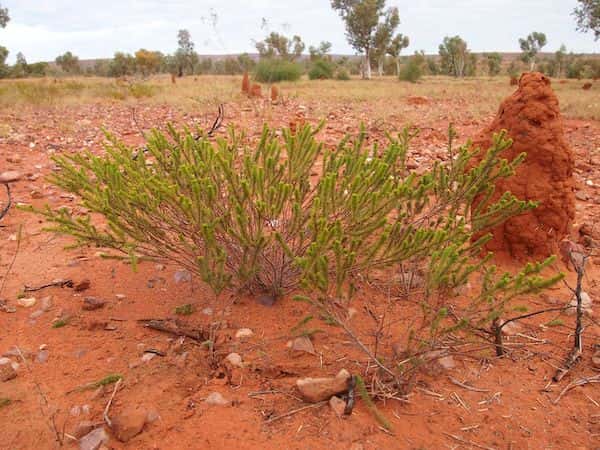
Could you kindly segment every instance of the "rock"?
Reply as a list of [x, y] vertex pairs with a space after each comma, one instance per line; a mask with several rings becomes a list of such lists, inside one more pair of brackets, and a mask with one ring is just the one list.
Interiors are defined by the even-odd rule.
[[243, 366], [242, 357], [237, 353], [231, 353], [225, 358], [227, 362], [229, 362], [232, 366], [242, 368]]
[[121, 413], [111, 418], [111, 431], [118, 440], [122, 442], [127, 442], [142, 432], [147, 420], [148, 412], [142, 408], [127, 408]]
[[583, 201], [587, 201], [589, 198], [589, 196], [583, 191], [577, 191], [575, 194], [575, 198], [578, 200]]
[[144, 353], [141, 359], [144, 362], [148, 362], [154, 358], [155, 356], [156, 358], [156, 354], [152, 353]]
[[321, 401], [330, 399], [331, 397], [345, 392], [348, 390], [348, 386], [351, 376], [344, 368], [333, 378], [305, 378], [296, 380], [296, 385], [300, 393], [303, 400], [312, 403], [316, 403]]
[[209, 394], [205, 401], [207, 404], [215, 406], [229, 406], [233, 403], [232, 402], [226, 399], [218, 392], [214, 392], [210, 394]]
[[446, 370], [453, 369], [456, 365], [454, 359], [451, 355], [446, 355], [446, 352], [442, 350], [436, 350], [426, 353], [423, 357], [424, 361], [429, 364], [429, 371], [434, 374]]
[[79, 446], [80, 450], [97, 450], [103, 445], [108, 443], [109, 437], [103, 427], [101, 427], [92, 431], [79, 440]]
[[17, 304], [20, 306], [27, 308], [29, 308], [35, 305], [37, 300], [33, 297], [29, 297], [31, 298], [21, 298], [17, 299]]
[[106, 301], [93, 297], [85, 297], [83, 301], [82, 308], [83, 310], [87, 311], [91, 311], [100, 309], [104, 307], [106, 303]]
[[241, 339], [250, 338], [254, 334], [252, 330], [248, 328], [242, 328], [237, 331], [235, 336], [237, 339]]
[[344, 414], [346, 407], [346, 402], [336, 396], [332, 396], [329, 401], [329, 405], [334, 412], [338, 417], [340, 417], [344, 416]]
[[594, 347], [594, 352], [592, 356], [592, 364], [594, 368], [599, 369], [600, 369], [600, 344], [595, 344]]
[[19, 181], [21, 177], [21, 173], [14, 171], [8, 171], [0, 173], [0, 184], [6, 184], [14, 182]]
[[5, 382], [13, 379], [17, 377], [17, 373], [12, 364], [11, 360], [7, 358], [0, 358], [0, 381]]
[[212, 316], [213, 314], [214, 313], [212, 308], [208, 307], [205, 308], [201, 310], [202, 314], [209, 316]]
[[[593, 311], [593, 302], [591, 298], [587, 292], [583, 291], [581, 293], [582, 309], [585, 315], [586, 314], [592, 315]], [[569, 304], [570, 308], [566, 310], [569, 315], [575, 315], [577, 311], [576, 306], [577, 308], [577, 298], [574, 296]]]
[[75, 285], [74, 288], [73, 288], [75, 292], [81, 292], [86, 290], [90, 288], [91, 287], [91, 283], [89, 279], [85, 279]]
[[49, 351], [47, 350], [42, 350], [37, 354], [36, 358], [36, 362], [41, 363], [46, 363], [49, 357]]
[[288, 342], [288, 346], [292, 351], [300, 353], [304, 353], [315, 354], [314, 346], [313, 346], [312, 342], [309, 337], [305, 336], [300, 336]]
[[178, 283], [190, 282], [192, 278], [192, 276], [190, 272], [186, 270], [179, 270], [174, 273], [174, 277], [175, 283], [180, 284]]
[[573, 174], [575, 165], [573, 153], [565, 138], [558, 100], [550, 85], [550, 80], [539, 72], [522, 74], [518, 89], [502, 103], [494, 121], [473, 140], [473, 145], [482, 149], [482, 155], [491, 146], [493, 134], [505, 129], [513, 142], [512, 146], [504, 151], [500, 157], [511, 160], [523, 152], [527, 153], [525, 160], [517, 169], [514, 176], [498, 180], [494, 194], [489, 201], [495, 203], [507, 190], [520, 199], [540, 201], [540, 205], [536, 209], [509, 219], [492, 230], [493, 238], [487, 245], [488, 249], [497, 252], [505, 252], [518, 259], [540, 259], [556, 253], [557, 244], [569, 233], [575, 214], [574, 179]]
[[83, 421], [79, 423], [78, 423], [74, 430], [71, 433], [75, 438], [80, 439], [90, 433], [94, 428], [94, 423], [90, 421]]
[[40, 199], [44, 197], [43, 193], [40, 191], [36, 189], [34, 191], [33, 189], [30, 193], [32, 199]]
[[41, 310], [37, 310], [30, 314], [30, 318], [32, 319], [36, 319], [40, 317], [40, 316], [44, 314], [44, 311], [40, 309]]

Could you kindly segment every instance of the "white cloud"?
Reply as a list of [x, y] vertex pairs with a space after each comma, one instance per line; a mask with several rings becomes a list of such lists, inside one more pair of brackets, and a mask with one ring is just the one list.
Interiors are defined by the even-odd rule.
[[[81, 58], [109, 57], [116, 51], [132, 52], [142, 47], [171, 53], [175, 48], [177, 29], [189, 28], [199, 53], [212, 54], [235, 53], [254, 50], [252, 40], [262, 38], [268, 30], [261, 28], [262, 18], [266, 18], [271, 30], [301, 35], [308, 46], [323, 40], [332, 41], [334, 53], [354, 53], [345, 40], [343, 23], [327, 0], [256, 0], [252, 1], [236, 0], [106, 0], [102, 1], [36, 0], [0, 0], [9, 10], [12, 19], [7, 28], [0, 31], [0, 44], [10, 48], [12, 63], [18, 51], [22, 51], [30, 62], [52, 59], [70, 49]], [[436, 51], [444, 36], [460, 34], [474, 51], [518, 51], [518, 39], [534, 30], [547, 33], [549, 43], [545, 50], [557, 50], [563, 42], [568, 49], [577, 52], [597, 52], [599, 47], [591, 35], [576, 32], [571, 12], [576, 4], [575, 0], [395, 0], [388, 0], [388, 4], [398, 6], [402, 22], [399, 31], [411, 37], [411, 46], [406, 52], [422, 49], [429, 53]], [[216, 26], [210, 25], [211, 10], [218, 15]]]

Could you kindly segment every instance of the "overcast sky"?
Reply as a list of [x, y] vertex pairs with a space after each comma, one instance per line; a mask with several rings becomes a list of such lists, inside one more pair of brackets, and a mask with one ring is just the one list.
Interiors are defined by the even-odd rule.
[[[6, 29], [0, 29], [0, 43], [10, 50], [9, 62], [13, 62], [17, 52], [22, 51], [29, 62], [52, 60], [69, 49], [82, 59], [110, 57], [117, 51], [133, 52], [141, 47], [168, 53], [175, 51], [177, 29], [185, 28], [190, 31], [198, 52], [202, 54], [223, 54], [255, 51], [252, 41], [260, 38], [270, 31], [301, 35], [308, 47], [324, 40], [332, 42], [334, 53], [354, 54], [345, 39], [343, 22], [331, 8], [329, 0], [107, 0], [100, 1], [37, 0], [0, 0], [1, 5], [8, 8], [11, 19]], [[428, 53], [435, 53], [444, 36], [460, 34], [474, 51], [518, 51], [518, 39], [533, 31], [545, 32], [548, 38], [547, 51], [555, 51], [564, 43], [570, 51], [591, 53], [600, 51], [600, 41], [595, 43], [592, 35], [575, 32], [575, 23], [571, 13], [578, 0], [388, 0], [388, 5], [399, 7], [401, 22], [399, 31], [410, 37], [411, 45], [407, 51], [424, 50]]]

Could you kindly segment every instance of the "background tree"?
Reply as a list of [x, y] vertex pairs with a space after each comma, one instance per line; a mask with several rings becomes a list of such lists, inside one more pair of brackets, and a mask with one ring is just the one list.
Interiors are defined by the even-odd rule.
[[256, 64], [254, 59], [247, 53], [243, 53], [243, 54], [238, 55], [237, 59], [239, 65], [242, 72], [248, 72], [252, 70]]
[[400, 72], [400, 57], [401, 51], [409, 46], [410, 42], [408, 37], [401, 34], [397, 34], [391, 41], [387, 49], [387, 53], [395, 60], [396, 66], [396, 76], [399, 76]]
[[322, 41], [318, 47], [310, 46], [309, 49], [310, 60], [314, 62], [315, 61], [321, 59], [326, 59], [330, 60], [331, 58], [329, 54], [331, 50], [332, 46], [331, 42], [326, 41]]
[[554, 59], [554, 65], [553, 76], [560, 78], [564, 74], [566, 66], [567, 54], [567, 50], [566, 45], [562, 44], [559, 50], [555, 52]]
[[536, 56], [547, 43], [547, 39], [545, 34], [540, 32], [533, 32], [524, 39], [519, 39], [520, 47], [523, 53], [522, 58], [523, 61], [530, 64], [530, 69], [532, 72], [535, 68], [536, 62]]
[[8, 9], [2, 7], [1, 3], [0, 5], [0, 28], [5, 28], [10, 19], [8, 12]]
[[579, 5], [575, 9], [573, 13], [576, 18], [577, 24], [577, 28], [579, 31], [586, 32], [592, 31], [596, 40], [600, 39], [600, 0], [578, 0]]
[[139, 49], [135, 54], [135, 68], [145, 76], [155, 73], [160, 69], [161, 62], [163, 57], [160, 52], [153, 51], [149, 51], [145, 49]]
[[0, 45], [0, 78], [5, 78], [8, 74], [8, 67], [6, 64], [6, 60], [8, 56], [9, 52], [7, 48], [5, 47]]
[[256, 42], [255, 46], [261, 58], [271, 58], [278, 57], [287, 60], [292, 61], [300, 57], [305, 48], [305, 45], [299, 35], [295, 35], [290, 39], [282, 34], [276, 32], [272, 32], [262, 41]]
[[493, 53], [489, 53], [485, 55], [487, 63], [489, 76], [496, 76], [501, 72], [502, 56], [499, 52], [495, 52]]
[[133, 75], [135, 72], [135, 67], [136, 63], [135, 59], [132, 55], [122, 52], [116, 52], [109, 66], [108, 72], [109, 76], [114, 77], [120, 77], [129, 75]]
[[19, 52], [16, 57], [16, 62], [11, 71], [11, 76], [15, 78], [20, 78], [25, 77], [29, 74], [29, 70], [27, 62], [25, 57], [23, 53]]
[[455, 36], [453, 37], [445, 37], [443, 42], [439, 47], [439, 54], [441, 58], [441, 65], [444, 72], [455, 77], [463, 77], [465, 74], [465, 69], [467, 65], [469, 56], [469, 52], [467, 44], [460, 36]]
[[371, 51], [374, 46], [374, 38], [381, 17], [385, 15], [385, 0], [331, 0], [331, 5], [334, 10], [337, 10], [344, 21], [346, 26], [346, 36], [348, 41], [351, 46], [364, 55], [363, 64], [364, 62], [363, 78], [371, 79], [371, 68], [370, 63]]
[[375, 32], [373, 44], [373, 56], [377, 63], [379, 77], [383, 75], [384, 64], [386, 55], [392, 39], [393, 34], [400, 23], [398, 10], [395, 6], [386, 11], [383, 22], [379, 23]]
[[190, 74], [194, 74], [194, 68], [198, 61], [198, 56], [194, 49], [195, 45], [191, 39], [191, 35], [189, 31], [184, 29], [178, 31], [177, 37], [178, 39], [178, 48], [175, 54], [175, 59], [178, 77], [182, 77], [186, 71]]
[[71, 74], [75, 74], [80, 72], [79, 59], [77, 56], [73, 55], [71, 51], [68, 51], [62, 55], [58, 56], [55, 60], [56, 64], [65, 72]]

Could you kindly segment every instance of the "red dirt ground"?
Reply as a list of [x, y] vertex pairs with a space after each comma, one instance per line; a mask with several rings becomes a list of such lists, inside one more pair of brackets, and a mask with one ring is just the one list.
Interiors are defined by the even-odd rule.
[[[497, 360], [489, 348], [471, 356], [454, 355], [455, 367], [424, 373], [406, 401], [389, 400], [378, 405], [394, 426], [394, 435], [383, 432], [360, 400], [350, 417], [340, 420], [327, 405], [303, 411], [268, 425], [264, 420], [305, 405], [293, 397], [296, 378], [308, 376], [334, 376], [342, 367], [354, 373], [364, 373], [367, 359], [341, 330], [318, 323], [326, 332], [314, 336], [315, 355], [294, 356], [286, 346], [292, 327], [307, 314], [308, 306], [285, 298], [270, 309], [247, 297], [230, 297], [233, 303], [222, 312], [207, 289], [196, 280], [177, 284], [173, 278], [177, 267], [158, 268], [155, 263], [143, 263], [135, 274], [127, 264], [98, 258], [96, 249], [63, 250], [70, 240], [43, 232], [44, 223], [37, 217], [13, 208], [0, 224], [0, 274], [10, 270], [1, 296], [18, 309], [14, 314], [0, 312], [0, 355], [8, 351], [10, 359], [20, 363], [16, 379], [0, 384], [0, 397], [12, 399], [11, 405], [0, 408], [0, 449], [48, 449], [58, 447], [53, 429], [71, 434], [78, 423], [86, 419], [99, 423], [113, 389], [67, 393], [114, 372], [124, 375], [124, 381], [111, 406], [111, 415], [138, 405], [160, 416], [125, 445], [112, 437], [106, 448], [123, 449], [321, 449], [436, 449], [440, 448], [551, 449], [591, 449], [600, 447], [600, 390], [592, 384], [570, 391], [556, 406], [552, 402], [570, 381], [597, 374], [591, 364], [592, 345], [599, 341], [600, 327], [591, 323], [585, 330], [583, 359], [560, 384], [547, 386], [572, 342], [573, 316], [563, 316], [564, 326], [542, 327], [556, 316], [548, 315], [519, 323], [509, 340], [512, 356]], [[102, 133], [98, 130], [103, 125], [129, 143], [142, 142], [128, 107], [121, 103], [0, 111], [0, 123], [10, 125], [10, 132], [0, 138], [0, 171], [17, 170], [30, 177], [14, 185], [14, 201], [38, 205], [70, 205], [74, 200], [64, 196], [43, 179], [52, 170], [51, 154], [89, 148], [101, 152]], [[598, 154], [590, 156], [600, 145], [600, 123], [565, 120], [566, 138], [575, 152], [578, 195], [575, 229], [598, 222], [600, 215]], [[216, 346], [220, 357], [234, 351], [241, 355], [247, 367], [233, 371], [231, 383], [207, 364], [207, 350], [186, 339], [182, 348], [169, 335], [141, 327], [137, 319], [173, 317], [174, 307], [188, 303], [196, 304], [196, 313], [182, 320], [196, 326], [224, 320]], [[373, 321], [367, 309], [380, 313], [385, 297], [376, 282], [362, 285], [353, 306], [358, 311], [350, 323], [368, 345], [373, 345]], [[426, 166], [443, 155], [447, 122], [415, 124], [425, 129], [415, 141], [410, 159], [418, 166]], [[333, 105], [322, 140], [333, 145], [350, 123], [356, 124], [370, 114], [368, 106], [355, 109]], [[138, 120], [145, 129], [168, 120], [210, 126], [210, 116], [188, 117], [169, 107], [138, 107]], [[36, 286], [56, 279], [91, 280], [91, 287], [80, 294], [68, 288], [51, 287], [34, 293], [38, 304], [30, 309], [16, 306], [16, 296], [25, 285]], [[255, 136], [262, 130], [246, 99], [226, 106], [226, 123], [241, 124]], [[272, 125], [281, 126], [297, 120], [298, 114], [316, 124], [310, 103], [303, 108], [289, 101], [274, 106]], [[534, 310], [569, 301], [568, 290], [562, 285], [525, 302]], [[401, 321], [383, 331], [389, 345], [409, 320], [412, 307], [399, 300], [392, 311]], [[491, 116], [454, 123], [463, 141], [491, 122]], [[598, 265], [598, 259], [590, 263], [584, 287], [599, 308]], [[207, 406], [202, 400], [215, 391], [234, 401], [233, 407]], [[82, 311], [81, 302], [84, 296], [95, 296], [109, 302], [102, 310]], [[45, 296], [52, 296], [52, 308], [35, 319], [30, 317]], [[234, 337], [239, 328], [251, 328], [255, 334], [244, 342]], [[151, 348], [166, 353], [142, 363], [142, 351]], [[473, 392], [450, 382], [450, 376], [488, 392]], [[66, 327], [53, 329], [54, 318], [71, 316]], [[38, 362], [41, 345], [47, 346], [48, 361]], [[371, 140], [383, 140], [383, 130], [371, 129]], [[10, 351], [16, 346], [25, 354], [27, 365]], [[90, 412], [73, 415], [80, 406], [89, 404]], [[21, 225], [23, 235], [19, 251], [15, 238]], [[248, 396], [253, 392], [269, 390], [286, 392]], [[212, 317], [200, 312], [209, 305], [215, 311]], [[574, 273], [567, 271], [567, 282], [574, 284]], [[76, 448], [67, 437], [65, 447]]]

